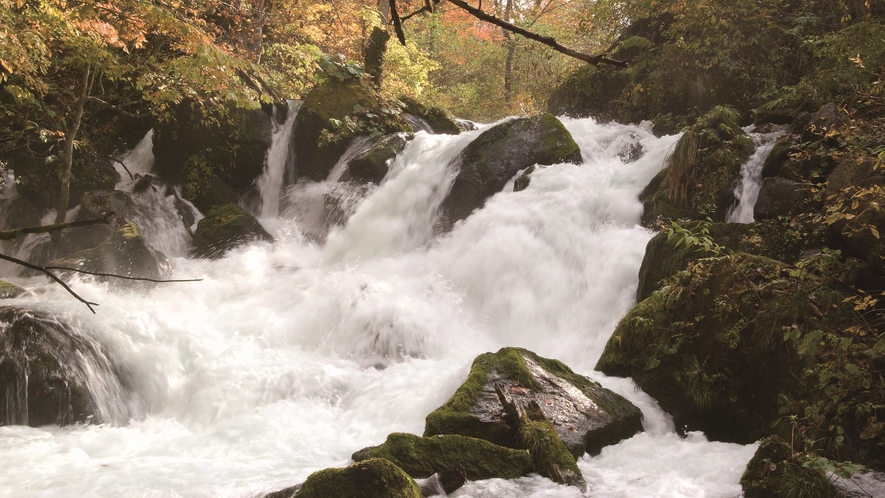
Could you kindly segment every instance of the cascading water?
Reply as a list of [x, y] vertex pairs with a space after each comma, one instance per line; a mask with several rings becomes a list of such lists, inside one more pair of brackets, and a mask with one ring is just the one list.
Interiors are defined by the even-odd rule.
[[[739, 477], [756, 447], [707, 442], [701, 433], [679, 438], [667, 416], [628, 380], [603, 377], [592, 369], [617, 321], [633, 304], [640, 261], [651, 234], [639, 226], [639, 192], [659, 170], [677, 137], [656, 138], [645, 128], [567, 119], [565, 124], [580, 145], [586, 164], [545, 166], [535, 171], [527, 190], [500, 193], [444, 236], [434, 236], [435, 212], [453, 177], [447, 165], [481, 130], [450, 137], [419, 133], [392, 165], [388, 179], [368, 194], [343, 227], [334, 228], [324, 246], [290, 234], [298, 222], [293, 213], [260, 220], [273, 229], [278, 243], [244, 246], [215, 261], [173, 258], [176, 277], [203, 278], [200, 282], [165, 284], [149, 290], [110, 292], [107, 284], [75, 276], [73, 286], [84, 298], [101, 303], [95, 316], [59, 288], [37, 278], [17, 278], [14, 282], [36, 292], [7, 302], [77, 317], [70, 325], [102, 344], [129, 380], [131, 417], [128, 423], [66, 427], [0, 426], [0, 496], [211, 496], [250, 497], [298, 483], [320, 468], [347, 465], [352, 451], [382, 442], [391, 431], [423, 432], [424, 416], [444, 402], [463, 381], [476, 354], [518, 345], [563, 362], [634, 401], [644, 411], [646, 432], [578, 462], [594, 496], [739, 496]], [[577, 497], [580, 492], [539, 477], [471, 482], [453, 495], [460, 497]], [[625, 163], [626, 150], [642, 149], [641, 158]]]
[[752, 223], [754, 219], [754, 209], [762, 183], [762, 170], [768, 156], [773, 148], [778, 137], [783, 134], [782, 130], [768, 133], [750, 133], [756, 145], [756, 150], [746, 162], [741, 166], [741, 181], [735, 185], [734, 195], [738, 202], [727, 214], [725, 221], [739, 223]]
[[302, 103], [301, 101], [289, 101], [285, 119], [282, 124], [278, 122], [277, 115], [279, 111], [277, 107], [273, 107], [273, 128], [271, 144], [265, 157], [265, 169], [262, 175], [257, 181], [261, 202], [261, 217], [273, 217], [279, 215], [280, 203], [280, 195], [283, 187], [282, 183], [289, 155], [290, 141], [297, 115]]

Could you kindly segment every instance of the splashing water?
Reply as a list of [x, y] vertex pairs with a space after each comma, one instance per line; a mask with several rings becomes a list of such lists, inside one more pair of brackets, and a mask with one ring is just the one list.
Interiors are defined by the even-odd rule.
[[[396, 160], [385, 182], [361, 197], [347, 223], [333, 230], [324, 245], [301, 236], [296, 203], [284, 216], [260, 220], [274, 230], [277, 243], [242, 246], [216, 262], [173, 257], [176, 276], [203, 278], [201, 282], [166, 285], [146, 291], [110, 291], [107, 285], [76, 276], [73, 285], [85, 298], [102, 303], [96, 316], [42, 279], [19, 279], [15, 282], [41, 293], [12, 300], [12, 304], [35, 305], [78, 317], [86, 332], [113, 354], [114, 364], [130, 378], [132, 418], [127, 424], [58, 428], [0, 427], [0, 496], [204, 496], [249, 497], [298, 483], [320, 468], [347, 465], [352, 451], [382, 442], [391, 431], [423, 433], [424, 416], [444, 402], [464, 380], [475, 355], [505, 346], [520, 346], [559, 360], [629, 398], [643, 409], [647, 431], [578, 463], [594, 496], [720, 497], [740, 495], [739, 476], [755, 447], [709, 442], [700, 434], [678, 438], [668, 417], [627, 379], [606, 378], [592, 370], [612, 330], [633, 303], [639, 267], [650, 233], [637, 225], [642, 208], [636, 196], [659, 169], [677, 137], [655, 138], [647, 128], [568, 119], [563, 121], [581, 147], [585, 162], [537, 168], [527, 190], [501, 192], [443, 236], [434, 236], [435, 211], [453, 178], [447, 163], [482, 131], [447, 137], [419, 133]], [[452, 495], [460, 497], [575, 497], [578, 492], [539, 477], [473, 482]], [[624, 149], [639, 145], [644, 154], [625, 164]]]

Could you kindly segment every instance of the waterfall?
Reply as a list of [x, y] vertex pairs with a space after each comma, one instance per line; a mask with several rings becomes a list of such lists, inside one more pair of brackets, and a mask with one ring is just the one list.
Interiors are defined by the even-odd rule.
[[280, 197], [283, 179], [289, 154], [291, 136], [297, 115], [302, 103], [298, 101], [287, 101], [288, 108], [283, 122], [279, 123], [277, 106], [273, 106], [273, 131], [271, 144], [266, 155], [264, 172], [256, 181], [259, 188], [261, 203], [261, 208], [260, 212], [262, 217], [273, 217], [278, 215], [280, 207]]
[[[526, 190], [499, 192], [445, 235], [434, 232], [437, 209], [455, 175], [447, 166], [482, 130], [452, 136], [418, 133], [397, 158], [383, 184], [356, 192], [324, 240], [302, 236], [310, 191], [329, 182], [297, 185], [287, 190], [280, 213], [264, 219], [278, 243], [245, 245], [214, 261], [173, 258], [175, 277], [202, 279], [138, 290], [112, 289], [105, 283], [78, 276], [70, 284], [82, 297], [100, 304], [95, 316], [62, 289], [39, 276], [13, 280], [31, 292], [8, 302], [14, 306], [34, 307], [83, 325], [79, 329], [100, 345], [126, 377], [129, 423], [35, 428], [17, 425], [0, 426], [0, 490], [11, 496], [139, 496], [252, 497], [301, 482], [315, 470], [347, 464], [353, 451], [383, 442], [390, 432], [423, 433], [425, 415], [442, 404], [464, 380], [476, 355], [515, 345], [561, 361], [635, 402], [644, 412], [646, 432], [578, 461], [593, 496], [739, 496], [739, 477], [756, 446], [708, 442], [702, 433], [678, 437], [669, 418], [628, 379], [608, 378], [592, 370], [616, 324], [633, 304], [644, 247], [653, 234], [640, 226], [639, 192], [660, 169], [677, 136], [655, 137], [646, 126], [600, 124], [590, 119], [563, 119], [582, 151], [584, 165], [562, 164], [537, 168]], [[580, 492], [536, 476], [512, 480], [471, 481], [456, 496], [578, 497]]]
[[147, 174], [152, 170], [154, 161], [152, 137], [154, 129], [150, 129], [134, 148], [118, 157], [114, 162], [114, 166], [120, 176], [121, 180], [117, 188]]
[[726, 222], [745, 223], [752, 223], [754, 219], [754, 207], [762, 184], [762, 170], [766, 160], [782, 131], [767, 133], [752, 133], [751, 135], [756, 145], [756, 150], [741, 167], [741, 181], [735, 185], [734, 195], [737, 200], [737, 204], [727, 212]]

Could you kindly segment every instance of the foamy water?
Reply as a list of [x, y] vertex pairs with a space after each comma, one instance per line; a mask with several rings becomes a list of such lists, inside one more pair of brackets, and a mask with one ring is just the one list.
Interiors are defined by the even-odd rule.
[[[0, 496], [202, 496], [249, 497], [298, 483], [320, 468], [346, 465], [353, 451], [382, 442], [391, 431], [423, 433], [424, 417], [457, 390], [477, 354], [517, 345], [563, 362], [633, 400], [644, 411], [647, 431], [578, 463], [595, 497], [723, 497], [740, 495], [739, 478], [755, 447], [709, 442], [700, 433], [678, 438], [667, 415], [627, 380], [608, 378], [592, 370], [617, 321], [632, 306], [645, 245], [652, 235], [639, 226], [639, 192], [659, 170], [677, 137], [655, 138], [646, 128], [566, 119], [565, 123], [580, 145], [586, 164], [539, 167], [525, 191], [500, 193], [445, 235], [434, 237], [435, 212], [454, 176], [445, 165], [482, 130], [451, 137], [419, 133], [392, 165], [392, 175], [365, 196], [345, 225], [333, 227], [323, 245], [304, 235], [291, 202], [281, 216], [260, 219], [278, 240], [241, 247], [216, 262], [173, 257], [175, 278], [203, 278], [200, 282], [165, 284], [146, 291], [124, 291], [80, 277], [72, 285], [85, 299], [101, 303], [95, 316], [60, 289], [41, 279], [12, 279], [34, 292], [14, 301], [78, 318], [87, 333], [103, 344], [131, 384], [132, 394], [119, 400], [133, 417], [98, 427], [0, 427]], [[463, 497], [574, 497], [580, 493], [537, 476], [510, 481], [474, 481], [452, 495]], [[639, 160], [625, 165], [619, 154], [639, 143], [645, 152]]]

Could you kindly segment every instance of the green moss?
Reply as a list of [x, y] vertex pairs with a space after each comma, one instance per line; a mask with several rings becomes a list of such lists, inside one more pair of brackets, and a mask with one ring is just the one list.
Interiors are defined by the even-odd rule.
[[0, 280], [0, 299], [8, 299], [17, 297], [21, 295], [26, 292], [23, 288], [11, 283], [4, 280]]
[[517, 438], [519, 446], [529, 452], [536, 472], [541, 475], [559, 483], [585, 488], [586, 484], [578, 467], [574, 457], [559, 437], [553, 426], [548, 421], [534, 421], [524, 420], [521, 425]]
[[352, 456], [355, 461], [360, 461], [370, 458], [384, 458], [391, 461], [413, 477], [424, 478], [459, 463], [463, 464], [469, 480], [497, 478], [510, 479], [516, 478], [531, 472], [532, 466], [531, 460], [525, 451], [507, 448], [493, 444], [483, 439], [457, 435], [441, 435], [424, 437], [403, 433], [394, 433], [389, 435], [384, 444], [359, 451]]
[[598, 369], [610, 375], [633, 377], [637, 384], [661, 403], [662, 408], [674, 415], [677, 425], [705, 431], [712, 438], [741, 442], [750, 442], [769, 433], [771, 424], [777, 417], [777, 396], [786, 391], [802, 398], [807, 386], [796, 374], [808, 366], [808, 358], [799, 354], [799, 345], [784, 339], [785, 330], [795, 330], [803, 336], [817, 330], [841, 330], [857, 322], [857, 317], [850, 306], [844, 303], [845, 295], [837, 290], [841, 274], [825, 267], [833, 257], [824, 255], [797, 268], [767, 258], [739, 253], [732, 256], [703, 259], [690, 263], [686, 269], [665, 280], [662, 289], [637, 305], [618, 324], [597, 365]]
[[580, 148], [571, 136], [571, 135], [559, 119], [549, 113], [545, 113], [540, 116], [539, 121], [541, 128], [545, 130], [542, 140], [542, 149], [547, 152], [551, 164], [562, 162], [574, 162], [575, 158], [581, 159]]
[[298, 498], [329, 498], [333, 497], [362, 498], [421, 498], [422, 494], [416, 483], [402, 470], [388, 460], [379, 458], [375, 458], [356, 463], [344, 468], [334, 468], [321, 470], [310, 475], [298, 493]]
[[455, 121], [454, 117], [447, 110], [434, 106], [429, 106], [425, 105], [411, 97], [404, 96], [399, 99], [405, 106], [405, 111], [419, 117], [427, 122], [435, 132], [444, 134], [457, 135], [462, 131]]

